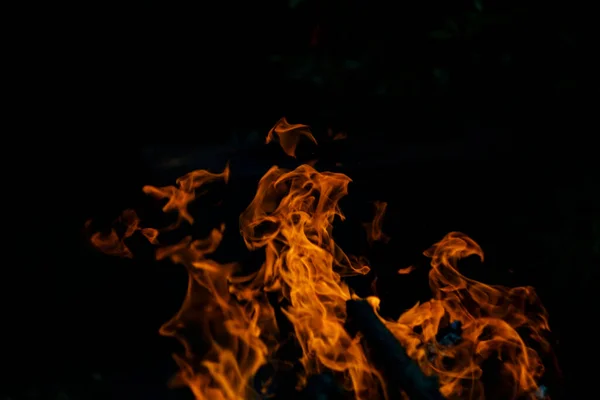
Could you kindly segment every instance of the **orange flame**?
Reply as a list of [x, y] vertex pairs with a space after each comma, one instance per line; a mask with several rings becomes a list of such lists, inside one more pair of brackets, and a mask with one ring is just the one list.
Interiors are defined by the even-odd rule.
[[385, 243], [389, 242], [389, 237], [383, 233], [382, 229], [383, 225], [383, 218], [387, 209], [387, 203], [382, 201], [376, 201], [372, 204], [374, 204], [375, 211], [375, 215], [373, 221], [368, 223], [363, 224], [367, 232], [367, 239], [370, 245], [371, 244], [376, 241], [381, 241]]
[[[128, 258], [132, 258], [133, 254], [125, 243], [125, 240], [131, 237], [135, 232], [140, 231], [152, 244], [157, 244], [158, 230], [151, 228], [143, 228], [139, 227], [140, 221], [135, 210], [125, 210], [117, 220], [118, 223], [125, 225], [126, 229], [120, 237], [114, 227], [107, 235], [100, 232], [93, 233], [90, 240], [94, 246], [106, 254]], [[89, 227], [92, 221], [88, 221], [85, 226]]]
[[375, 388], [378, 374], [369, 364], [359, 342], [351, 337], [344, 328], [346, 317], [345, 304], [352, 296], [348, 287], [341, 279], [341, 275], [365, 274], [370, 269], [366, 266], [356, 267], [334, 241], [332, 235], [332, 225], [335, 217], [344, 218], [338, 205], [339, 200], [346, 194], [350, 179], [343, 174], [329, 173], [320, 173], [308, 165], [303, 165], [290, 172], [273, 166], [261, 180], [254, 200], [240, 218], [242, 234], [249, 249], [265, 248], [267, 259], [262, 269], [261, 283], [269, 290], [280, 290], [285, 299], [289, 300], [289, 306], [283, 311], [294, 326], [296, 337], [303, 351], [302, 363], [307, 375], [319, 373], [325, 368], [343, 374], [346, 379], [347, 388], [355, 391], [357, 398], [368, 398]]
[[[174, 356], [181, 370], [172, 383], [176, 385], [183, 383], [189, 387], [197, 399], [244, 399], [259, 397], [248, 384], [250, 380], [266, 361], [268, 353], [275, 348], [273, 339], [270, 348], [265, 341], [278, 332], [273, 311], [264, 294], [257, 293], [246, 297], [244, 302], [235, 301], [231, 294], [236, 291], [231, 288], [232, 275], [237, 265], [221, 265], [204, 257], [217, 249], [222, 237], [224, 225], [219, 230], [215, 229], [207, 239], [192, 241], [188, 237], [179, 244], [162, 249], [157, 258], [169, 257], [174, 262], [184, 264], [188, 270], [189, 277], [187, 294], [180, 310], [172, 319], [160, 328], [161, 335], [176, 337], [184, 346], [185, 350], [184, 356]], [[193, 341], [200, 338], [211, 346], [207, 349], [202, 349]], [[262, 332], [265, 327], [270, 327], [269, 332]], [[199, 359], [199, 353], [204, 355]]]
[[279, 143], [286, 154], [292, 157], [296, 158], [296, 149], [301, 137], [304, 136], [316, 144], [318, 143], [310, 131], [308, 125], [296, 124], [290, 124], [286, 118], [281, 118], [269, 132], [266, 138], [266, 143], [275, 142]]
[[[535, 400], [536, 381], [543, 374], [544, 368], [536, 351], [526, 345], [516, 329], [525, 330], [547, 352], [550, 346], [541, 333], [549, 330], [546, 311], [531, 287], [507, 288], [487, 285], [467, 278], [458, 272], [456, 264], [459, 259], [477, 254], [483, 261], [483, 251], [474, 241], [462, 233], [452, 232], [423, 254], [431, 258], [431, 269], [429, 279], [434, 298], [407, 311], [396, 321], [386, 321], [387, 327], [405, 347], [409, 356], [418, 361], [420, 367], [428, 375], [437, 375], [440, 380], [442, 394], [449, 398], [484, 399], [484, 389], [480, 381], [483, 361], [493, 356], [502, 360], [502, 373], [506, 376], [504, 387], [511, 387], [511, 392], [504, 398], [516, 398], [524, 395]], [[461, 341], [450, 346], [439, 343], [436, 339], [439, 329], [450, 321], [459, 321], [462, 326]], [[372, 299], [374, 306], [378, 307], [379, 299]]]
[[[353, 392], [356, 399], [380, 398], [385, 386], [380, 373], [372, 365], [359, 335], [353, 338], [345, 329], [347, 300], [358, 298], [343, 280], [344, 275], [365, 275], [371, 270], [365, 258], [345, 255], [332, 236], [334, 219], [345, 219], [339, 207], [339, 200], [347, 194], [350, 178], [340, 173], [320, 172], [306, 164], [292, 171], [273, 166], [259, 182], [255, 197], [240, 217], [240, 231], [248, 249], [265, 251], [265, 262], [257, 272], [244, 275], [237, 264], [220, 264], [208, 258], [222, 242], [225, 226], [216, 227], [205, 239], [184, 238], [179, 243], [168, 245], [159, 242], [160, 233], [195, 221], [188, 208], [200, 188], [211, 182], [229, 180], [229, 167], [217, 175], [200, 169], [177, 179], [177, 185], [160, 188], [145, 185], [144, 192], [167, 202], [162, 211], [176, 213], [178, 219], [173, 225], [160, 229], [144, 227], [134, 211], [128, 210], [118, 219], [125, 229], [114, 229], [107, 235], [93, 233], [91, 243], [105, 253], [129, 257], [134, 255], [124, 242], [138, 231], [157, 247], [156, 257], [184, 265], [189, 277], [187, 294], [179, 312], [160, 328], [160, 334], [177, 338], [184, 345], [184, 354], [174, 357], [181, 369], [173, 383], [188, 385], [196, 399], [238, 400], [262, 397], [250, 383], [256, 372], [276, 354], [279, 333], [272, 304], [267, 299], [267, 292], [278, 292], [282, 311], [293, 325], [295, 337], [303, 352], [300, 362], [305, 370], [297, 382], [300, 389], [309, 376], [327, 370], [335, 372], [346, 390]], [[452, 232], [424, 253], [432, 259], [429, 280], [433, 298], [404, 312], [396, 322], [377, 315], [425, 374], [438, 376], [442, 395], [448, 398], [483, 399], [482, 366], [486, 359], [497, 356], [502, 362], [502, 374], [511, 390], [505, 398], [533, 397], [544, 368], [538, 355], [516, 331], [528, 332], [531, 339], [548, 352], [549, 346], [543, 335], [548, 329], [547, 314], [531, 287], [509, 288], [486, 285], [463, 276], [457, 269], [458, 260], [475, 254], [483, 259], [482, 249], [464, 234]], [[277, 140], [288, 155], [293, 156], [300, 136], [316, 141], [305, 125], [291, 125], [283, 118], [269, 133], [266, 143]], [[370, 242], [387, 238], [380, 229], [387, 203], [377, 201], [374, 221], [366, 226]], [[447, 340], [437, 335], [451, 323], [460, 324], [462, 328], [459, 340]], [[381, 299], [374, 296], [367, 299], [377, 313]], [[409, 273], [413, 267], [398, 270], [399, 275]]]
[[[175, 263], [184, 264], [189, 274], [187, 295], [178, 313], [160, 328], [161, 335], [176, 337], [183, 345], [185, 350], [182, 356], [174, 356], [181, 372], [171, 381], [175, 385], [184, 384], [190, 388], [197, 399], [242, 400], [259, 396], [248, 383], [276, 347], [274, 337], [277, 333], [274, 311], [263, 292], [250, 293], [236, 287], [234, 273], [237, 268], [235, 264], [221, 265], [205, 257], [217, 249], [223, 237], [224, 224], [218, 229], [214, 229], [206, 239], [194, 240], [188, 236], [176, 244], [159, 247], [156, 252], [157, 260], [168, 258]], [[202, 170], [194, 171], [177, 180], [178, 185], [159, 188], [145, 185], [144, 192], [168, 201], [163, 208], [164, 212], [176, 211], [178, 217], [177, 221], [163, 230], [172, 230], [185, 221], [191, 224], [195, 221], [188, 211], [188, 204], [196, 198], [196, 191], [208, 183], [220, 180], [228, 182], [229, 170], [228, 166], [221, 174], [215, 174]], [[158, 245], [159, 230], [148, 228], [140, 229], [140, 222], [134, 211], [127, 210], [119, 220], [126, 225], [125, 233], [120, 237], [114, 229], [107, 235], [93, 234], [90, 241], [105, 253], [131, 257], [131, 252], [124, 242], [139, 229], [153, 243]], [[209, 348], [200, 348], [199, 343], [209, 343]]]
[[404, 275], [409, 274], [415, 270], [416, 269], [414, 266], [410, 266], [408, 267], [399, 269], [397, 272], [399, 274]]

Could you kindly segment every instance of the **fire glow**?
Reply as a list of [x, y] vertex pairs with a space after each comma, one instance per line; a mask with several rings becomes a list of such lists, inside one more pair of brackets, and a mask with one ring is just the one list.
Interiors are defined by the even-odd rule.
[[[157, 260], [167, 259], [186, 268], [189, 276], [187, 294], [179, 312], [159, 329], [162, 335], [175, 337], [183, 344], [184, 353], [174, 356], [181, 370], [172, 383], [189, 387], [196, 399], [221, 400], [274, 398], [271, 387], [273, 379], [265, 379], [258, 385], [255, 378], [263, 366], [278, 368], [278, 350], [283, 340], [277, 315], [279, 310], [292, 326], [294, 340], [302, 351], [295, 374], [298, 393], [306, 388], [310, 378], [325, 373], [332, 374], [344, 398], [367, 399], [390, 398], [435, 398], [462, 399], [483, 399], [482, 365], [489, 357], [501, 360], [499, 375], [511, 398], [538, 398], [538, 382], [544, 371], [542, 360], [531, 344], [544, 351], [551, 351], [545, 337], [549, 329], [546, 312], [531, 287], [509, 288], [484, 284], [465, 277], [457, 269], [458, 260], [473, 255], [483, 259], [483, 253], [478, 244], [462, 233], [451, 232], [424, 253], [430, 260], [429, 283], [433, 298], [406, 311], [396, 321], [379, 316], [379, 298], [374, 295], [361, 300], [342, 278], [366, 274], [371, 270], [364, 259], [346, 254], [336, 243], [333, 236], [334, 218], [344, 218], [338, 202], [348, 193], [349, 177], [341, 173], [321, 172], [306, 163], [291, 171], [274, 166], [260, 180], [253, 200], [239, 218], [239, 230], [248, 250], [263, 252], [265, 261], [260, 269], [247, 274], [240, 264], [220, 264], [208, 257], [219, 247], [225, 231], [225, 225], [214, 228], [208, 237], [200, 239], [189, 236], [174, 245], [161, 243], [161, 233], [196, 223], [187, 207], [210, 182], [228, 182], [230, 174], [228, 165], [220, 174], [198, 169], [179, 178], [176, 186], [142, 188], [146, 194], [165, 201], [163, 212], [177, 214], [175, 224], [159, 229], [144, 226], [133, 209], [125, 211], [119, 219], [124, 229], [92, 234], [91, 243], [106, 254], [134, 257], [125, 240], [140, 232], [155, 247]], [[291, 125], [283, 118], [267, 135], [267, 142], [278, 142], [286, 154], [293, 157], [301, 136], [317, 142], [306, 125]], [[370, 241], [388, 241], [381, 228], [387, 203], [377, 201], [375, 220], [365, 226]], [[387, 335], [398, 346], [378, 355], [377, 342]], [[353, 333], [347, 326], [350, 319], [362, 320], [363, 328]], [[398, 274], [410, 274], [415, 267], [398, 267]], [[440, 339], [439, 334], [444, 330], [451, 332]]]

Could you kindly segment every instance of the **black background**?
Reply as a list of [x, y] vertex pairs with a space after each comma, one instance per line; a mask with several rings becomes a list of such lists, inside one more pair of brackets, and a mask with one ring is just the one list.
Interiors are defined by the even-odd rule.
[[[379, 291], [400, 309], [427, 298], [425, 275], [396, 276], [394, 270], [421, 261], [419, 254], [449, 231], [462, 230], [481, 244], [487, 257], [484, 265], [471, 269], [478, 279], [494, 283], [535, 286], [548, 309], [563, 377], [550, 383], [556, 398], [574, 398], [577, 390], [588, 391], [586, 376], [593, 368], [593, 285], [598, 263], [598, 179], [590, 143], [589, 113], [579, 29], [583, 21], [573, 7], [485, 1], [479, 14], [473, 2], [439, 2], [392, 4], [374, 1], [305, 1], [293, 8], [286, 2], [211, 3], [193, 8], [147, 2], [75, 6], [53, 9], [32, 39], [26, 73], [32, 89], [25, 92], [34, 107], [24, 115], [19, 144], [6, 148], [8, 179], [7, 235], [16, 226], [15, 245], [8, 241], [2, 279], [5, 310], [2, 387], [0, 394], [20, 398], [57, 398], [61, 392], [72, 398], [168, 398], [179, 395], [164, 386], [174, 367], [168, 354], [178, 346], [156, 332], [178, 307], [185, 289], [185, 274], [180, 268], [141, 260], [119, 260], [96, 254], [87, 243], [82, 224], [89, 218], [108, 222], [124, 208], [144, 205], [141, 185], [170, 183], [185, 170], [204, 167], [218, 170], [231, 158], [237, 185], [229, 189], [236, 200], [225, 205], [227, 217], [234, 221], [263, 171], [282, 157], [259, 143], [279, 117], [310, 125], [320, 139], [328, 128], [349, 133], [345, 143], [321, 145], [319, 155], [331, 163], [340, 159], [353, 181], [345, 208], [356, 227], [370, 216], [369, 200], [386, 200], [390, 205], [384, 228], [393, 241], [372, 251], [362, 247], [348, 252], [369, 251], [380, 283]], [[164, 167], [165, 159], [186, 158], [179, 168]], [[361, 241], [342, 231], [340, 240], [352, 246]], [[449, 39], [438, 39], [447, 25], [457, 27]], [[244, 146], [251, 131], [261, 139]]]

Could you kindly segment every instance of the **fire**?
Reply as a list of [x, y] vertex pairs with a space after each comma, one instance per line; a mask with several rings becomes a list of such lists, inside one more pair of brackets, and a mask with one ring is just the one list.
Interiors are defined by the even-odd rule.
[[[549, 331], [547, 313], [531, 287], [508, 288], [488, 285], [467, 278], [458, 271], [456, 264], [459, 259], [473, 255], [483, 258], [483, 251], [474, 241], [462, 233], [452, 232], [424, 253], [431, 258], [431, 269], [429, 273], [429, 283], [434, 296], [432, 300], [415, 306], [406, 312], [396, 321], [384, 321], [387, 327], [405, 347], [409, 356], [417, 361], [425, 374], [439, 376], [441, 393], [448, 398], [484, 398], [484, 389], [480, 381], [483, 362], [490, 357], [497, 357], [503, 362], [501, 372], [506, 378], [505, 382], [513, 389], [508, 398], [515, 398], [529, 394], [529, 398], [536, 398], [537, 381], [543, 373], [544, 367], [536, 351], [525, 344], [516, 329], [526, 331], [544, 350], [549, 351], [549, 344], [543, 336], [543, 331]], [[441, 328], [450, 322], [461, 328], [461, 339], [454, 344], [451, 337], [441, 342], [436, 339]], [[380, 299], [375, 298], [370, 301], [377, 307]]]
[[344, 328], [346, 317], [345, 309], [346, 301], [352, 298], [351, 291], [341, 279], [341, 275], [366, 274], [370, 268], [363, 266], [355, 266], [346, 255], [336, 244], [332, 236], [332, 224], [336, 216], [343, 218], [338, 202], [346, 194], [350, 179], [344, 175], [332, 173], [320, 173], [310, 166], [302, 165], [293, 172], [272, 167], [260, 181], [255, 198], [240, 218], [241, 233], [249, 249], [265, 248], [267, 262], [263, 266], [264, 276], [256, 283], [268, 290], [278, 290], [289, 304], [283, 311], [294, 326], [296, 337], [303, 351], [301, 362], [307, 375], [317, 374], [325, 368], [344, 374], [349, 389], [353, 389], [358, 395], [374, 390], [377, 373], [369, 364], [359, 341], [352, 338]]
[[367, 239], [370, 244], [376, 241], [381, 241], [386, 243], [389, 241], [389, 237], [383, 233], [383, 218], [385, 214], [387, 207], [387, 202], [379, 201], [374, 202], [375, 214], [373, 221], [368, 223], [363, 224], [367, 233]]
[[274, 142], [278, 142], [286, 154], [292, 157], [296, 157], [295, 152], [301, 137], [305, 137], [317, 144], [316, 140], [310, 131], [308, 125], [296, 124], [290, 124], [285, 118], [281, 118], [269, 132], [266, 138], [266, 143]]
[[[341, 387], [357, 399], [385, 398], [408, 388], [396, 388], [397, 382], [386, 382], [383, 371], [372, 361], [366, 335], [351, 334], [347, 326], [350, 302], [361, 301], [344, 280], [345, 276], [366, 274], [371, 270], [363, 258], [347, 255], [336, 243], [333, 236], [333, 221], [345, 218], [339, 206], [340, 199], [347, 195], [351, 179], [344, 174], [318, 171], [311, 165], [301, 165], [292, 171], [273, 166], [260, 180], [254, 199], [239, 218], [239, 229], [248, 250], [264, 252], [265, 261], [257, 271], [248, 274], [240, 264], [220, 264], [209, 257], [219, 246], [225, 233], [225, 225], [214, 228], [207, 238], [199, 239], [187, 236], [172, 245], [163, 240], [164, 234], [195, 223], [188, 206], [209, 183], [227, 183], [230, 175], [229, 166], [222, 172], [194, 171], [178, 179], [177, 186], [162, 187], [144, 186], [144, 192], [166, 202], [162, 211], [176, 214], [176, 222], [164, 228], [145, 227], [133, 210], [125, 211], [117, 222], [124, 226], [107, 234], [95, 233], [90, 237], [93, 245], [107, 254], [133, 257], [126, 241], [138, 232], [155, 246], [157, 259], [168, 259], [187, 268], [189, 279], [187, 294], [179, 312], [159, 329], [162, 335], [176, 337], [182, 344], [185, 352], [174, 357], [181, 369], [172, 383], [189, 387], [196, 399], [255, 399], [269, 397], [268, 381], [259, 389], [252, 379], [266, 364], [276, 365], [281, 336], [276, 315], [278, 307], [293, 327], [295, 340], [302, 351], [297, 389], [302, 390], [310, 377], [327, 371], [334, 374]], [[424, 253], [432, 259], [429, 275], [432, 299], [407, 310], [395, 322], [378, 314], [380, 299], [374, 295], [366, 299], [375, 322], [379, 321], [403, 348], [424, 376], [437, 377], [440, 393], [447, 398], [484, 399], [485, 393], [481, 380], [484, 361], [492, 357], [501, 360], [500, 374], [511, 391], [506, 398], [534, 398], [544, 369], [539, 355], [528, 343], [536, 343], [543, 351], [550, 351], [544, 335], [549, 329], [546, 312], [531, 287], [507, 288], [483, 284], [463, 276], [456, 267], [459, 259], [474, 255], [483, 259], [482, 249], [465, 234], [452, 232]], [[266, 142], [278, 141], [286, 154], [293, 157], [301, 136], [317, 142], [306, 125], [292, 125], [282, 118], [269, 133]], [[387, 203], [375, 202], [375, 220], [366, 225], [369, 241], [390, 239], [381, 231]], [[399, 268], [398, 274], [409, 274], [415, 267]]]

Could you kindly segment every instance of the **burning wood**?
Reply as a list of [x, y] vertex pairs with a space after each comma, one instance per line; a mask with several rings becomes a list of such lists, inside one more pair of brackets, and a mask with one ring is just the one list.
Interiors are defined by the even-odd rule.
[[411, 400], [426, 400], [443, 399], [440, 393], [437, 380], [433, 377], [426, 376], [415, 362], [408, 357], [404, 348], [376, 315], [371, 305], [363, 300], [348, 300], [347, 305], [348, 319], [363, 336], [369, 349], [372, 359], [377, 360], [378, 367], [386, 377], [388, 398], [399, 398], [401, 390], [405, 392]]
[[[333, 220], [344, 217], [339, 206], [339, 200], [347, 194], [350, 178], [343, 174], [317, 171], [313, 166], [301, 165], [294, 170], [272, 167], [260, 180], [254, 199], [240, 217], [240, 232], [248, 250], [264, 252], [265, 261], [257, 271], [248, 274], [239, 264], [220, 264], [209, 257], [219, 246], [225, 232], [224, 224], [213, 230], [207, 238], [199, 239], [189, 236], [169, 245], [167, 233], [196, 222], [188, 206], [210, 182], [227, 183], [231, 172], [228, 167], [220, 175], [203, 170], [194, 171], [178, 179], [177, 186], [159, 187], [145, 186], [144, 192], [167, 203], [162, 211], [176, 214], [175, 223], [160, 229], [145, 226], [133, 211], [127, 211], [121, 219], [126, 229], [91, 236], [92, 243], [102, 251], [127, 257], [134, 255], [124, 241], [139, 232], [156, 247], [156, 259], [168, 259], [185, 267], [189, 275], [188, 292], [180, 311], [159, 330], [161, 334], [177, 338], [184, 346], [184, 354], [176, 356], [181, 371], [174, 382], [188, 386], [197, 399], [231, 400], [254, 399], [272, 396], [281, 383], [273, 382], [282, 341], [281, 322], [286, 319], [301, 354], [294, 370], [296, 391], [310, 398], [328, 396], [360, 399], [397, 398], [403, 393], [412, 399], [485, 398], [482, 376], [484, 360], [496, 357], [503, 360], [498, 372], [512, 397], [535, 399], [544, 391], [537, 383], [544, 372], [538, 355], [517, 332], [526, 332], [544, 350], [550, 350], [543, 334], [548, 330], [547, 315], [531, 287], [509, 288], [486, 285], [463, 276], [457, 269], [458, 259], [473, 255], [483, 258], [482, 248], [464, 234], [452, 232], [424, 253], [431, 258], [429, 281], [434, 298], [405, 311], [396, 322], [379, 315], [379, 297], [360, 299], [341, 277], [367, 274], [371, 268], [359, 257], [346, 255], [333, 239]], [[268, 135], [267, 142], [278, 141], [287, 155], [292, 156], [301, 137], [317, 142], [306, 126], [289, 124], [283, 118]], [[384, 239], [381, 226], [385, 203], [376, 203], [376, 221], [367, 225], [370, 241]]]

